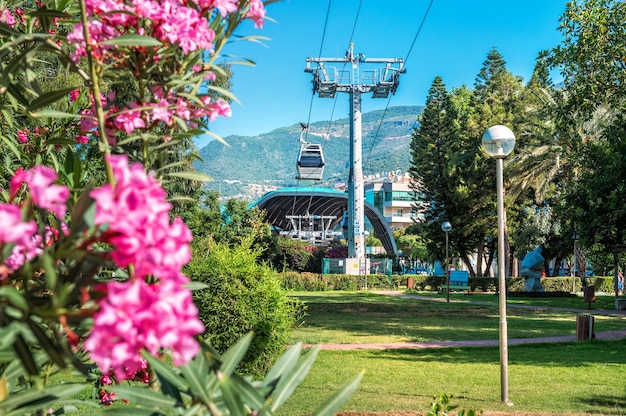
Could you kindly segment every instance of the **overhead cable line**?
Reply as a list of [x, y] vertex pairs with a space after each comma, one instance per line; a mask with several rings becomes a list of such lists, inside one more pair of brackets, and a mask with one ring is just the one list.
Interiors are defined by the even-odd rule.
[[[328, 22], [330, 14], [332, 0], [329, 0], [327, 10], [323, 31], [319, 50], [318, 55], [320, 58], [322, 52], [326, 34]], [[301, 140], [302, 138], [302, 133], [304, 133], [304, 141], [307, 141], [308, 137], [308, 126], [310, 125], [312, 110], [313, 103], [313, 99], [315, 95], [315, 91], [312, 91], [311, 99], [310, 100], [308, 116], [306, 126], [302, 126], [303, 130], [301, 133]], [[298, 189], [299, 189], [299, 184], [297, 185], [292, 208], [292, 215], [296, 214], [295, 213]], [[309, 213], [310, 207], [312, 203], [312, 196], [311, 196], [307, 210], [307, 214]]]
[[[435, 0], [431, 0], [423, 17], [409, 49], [405, 57], [404, 62], [405, 67], [406, 64], [424, 24], [431, 8]], [[365, 159], [365, 163], [367, 163], [374, 147], [379, 137], [379, 133], [391, 100], [391, 94], [388, 99], [376, 131], [375, 135], [374, 140], [371, 145], [367, 156]]]

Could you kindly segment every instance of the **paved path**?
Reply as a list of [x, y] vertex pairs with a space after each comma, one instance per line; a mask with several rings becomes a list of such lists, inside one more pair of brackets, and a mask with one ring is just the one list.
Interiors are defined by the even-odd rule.
[[[431, 342], [413, 342], [370, 344], [322, 344], [320, 349], [327, 350], [353, 350], [376, 349], [380, 350], [389, 349], [415, 349], [482, 346], [499, 346], [499, 340], [494, 340], [447, 341]], [[534, 343], [548, 343], [576, 341], [575, 335], [549, 337], [508, 339], [508, 345], [516, 345]], [[584, 313], [588, 313], [593, 315], [622, 316], [626, 317], [626, 310], [588, 310], [568, 308], [541, 307], [545, 309], [566, 311]], [[415, 295], [411, 295], [393, 291], [379, 291], [374, 293], [386, 296], [392, 296], [418, 299], [430, 301], [446, 302], [446, 299]], [[613, 340], [626, 338], [626, 329], [620, 330], [597, 332], [595, 334], [595, 339], [609, 340]], [[485, 302], [458, 300], [450, 300], [450, 302], [489, 305], [493, 305], [493, 302]], [[532, 309], [536, 309], [536, 306], [513, 304], [507, 304], [507, 308]]]

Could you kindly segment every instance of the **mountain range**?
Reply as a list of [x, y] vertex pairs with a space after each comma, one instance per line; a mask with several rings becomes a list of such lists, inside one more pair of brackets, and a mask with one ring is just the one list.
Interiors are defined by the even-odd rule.
[[[254, 136], [229, 136], [224, 138], [228, 145], [214, 140], [199, 150], [202, 161], [194, 161], [194, 169], [212, 176], [213, 180], [204, 186], [208, 189], [218, 191], [222, 198], [239, 198], [252, 202], [271, 190], [286, 187], [333, 187], [338, 183], [345, 183], [348, 179], [350, 144], [350, 118], [333, 121], [321, 121], [310, 124], [304, 137], [308, 143], [321, 143], [325, 160], [324, 179], [319, 182], [296, 180], [297, 163], [302, 127], [299, 123]], [[397, 106], [362, 114], [362, 146], [364, 175], [386, 175], [390, 172], [408, 171], [410, 163], [410, 141], [423, 106]]]

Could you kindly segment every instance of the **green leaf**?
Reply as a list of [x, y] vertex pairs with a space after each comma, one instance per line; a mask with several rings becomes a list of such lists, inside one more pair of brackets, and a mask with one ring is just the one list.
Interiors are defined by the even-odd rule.
[[122, 385], [116, 385], [107, 387], [117, 395], [117, 398], [126, 399], [135, 404], [163, 409], [173, 409], [177, 402], [176, 400], [159, 392], [152, 391], [145, 387]]
[[[32, 388], [15, 394], [11, 394], [8, 398], [0, 403], [0, 409], [5, 414], [25, 414], [24, 410], [24, 406], [35, 403], [38, 408], [47, 408], [49, 404], [57, 400], [69, 398], [85, 389], [90, 385], [82, 383], [67, 383], [52, 386], [41, 389]], [[7, 413], [19, 409], [17, 413]]]
[[58, 278], [54, 265], [54, 261], [50, 253], [44, 252], [41, 256], [43, 268], [45, 272], [45, 281], [48, 286], [52, 291], [56, 291], [56, 287]]
[[17, 37], [21, 35], [21, 33], [13, 28], [7, 24], [3, 22], [0, 22], [0, 35], [6, 36], [9, 37]]
[[248, 333], [243, 337], [234, 345], [227, 350], [222, 356], [222, 364], [220, 367], [220, 371], [226, 375], [230, 376], [244, 357], [251, 343], [253, 337], [253, 333]]
[[313, 411], [312, 416], [332, 416], [350, 397], [358, 387], [364, 375], [364, 371], [360, 371], [362, 372], [353, 379], [345, 384], [322, 404]]
[[264, 395], [266, 393], [262, 391], [261, 392], [257, 389], [265, 390], [264, 389], [270, 390], [261, 386], [256, 387], [242, 377], [238, 373], [233, 373], [231, 377], [232, 382], [236, 385], [239, 394], [244, 401], [249, 406], [253, 409], [258, 410], [264, 407], [265, 403]]
[[163, 413], [156, 411], [152, 409], [136, 408], [127, 408], [116, 407], [112, 408], [105, 409], [97, 413], [99, 414], [109, 414], [117, 416], [156, 416], [163, 415]]
[[46, 9], [48, 8], [44, 7], [28, 13], [29, 16], [39, 17], [44, 16], [55, 18], [61, 18], [68, 19], [72, 17], [68, 14], [60, 11], [58, 10]]
[[47, 92], [41, 95], [31, 102], [27, 108], [27, 111], [31, 112], [50, 105], [63, 98], [66, 98], [70, 92], [76, 89], [76, 87], [71, 87], [59, 90]]
[[153, 37], [135, 34], [127, 34], [105, 41], [99, 43], [102, 45], [125, 46], [131, 47], [144, 46], [160, 46], [163, 44], [154, 38]]
[[204, 355], [200, 353], [190, 362], [180, 367], [181, 372], [185, 378], [191, 390], [196, 396], [200, 400], [206, 405], [208, 405], [212, 402], [210, 394], [207, 390], [208, 382], [207, 377], [209, 370]]
[[26, 321], [31, 330], [33, 334], [37, 339], [44, 352], [49, 356], [51, 360], [61, 368], [66, 368], [67, 366], [63, 358], [54, 344], [47, 336], [43, 331], [39, 325], [31, 319], [29, 317]]
[[77, 114], [64, 112], [55, 110], [43, 110], [38, 112], [32, 113], [33, 117], [40, 118], [76, 118], [80, 117]]
[[182, 172], [170, 172], [165, 175], [167, 176], [171, 176], [185, 179], [194, 181], [207, 182], [214, 181], [209, 175], [199, 172], [193, 171], [184, 171]]
[[16, 354], [29, 375], [39, 375], [39, 369], [35, 362], [30, 350], [22, 335], [17, 333], [13, 348]]
[[0, 299], [4, 298], [8, 300], [12, 305], [19, 309], [23, 311], [28, 311], [28, 305], [26, 301], [20, 292], [13, 286], [2, 286], [0, 289]]
[[297, 343], [292, 346], [278, 359], [274, 365], [266, 375], [262, 384], [268, 386], [279, 380], [283, 374], [289, 373], [296, 365], [302, 349], [302, 343]]
[[238, 393], [235, 385], [231, 381], [229, 377], [225, 374], [221, 372], [218, 372], [218, 377], [219, 381], [220, 389], [223, 395], [223, 399], [232, 416], [245, 416], [245, 409], [242, 400]]
[[151, 367], [157, 374], [161, 378], [165, 379], [174, 386], [181, 391], [186, 391], [189, 387], [181, 377], [168, 365], [164, 363], [158, 358], [153, 356], [146, 352], [142, 354], [147, 361]]
[[320, 346], [318, 344], [302, 357], [295, 369], [286, 376], [282, 376], [272, 396], [273, 400], [271, 410], [274, 411], [285, 402], [304, 378], [309, 371], [315, 360], [320, 350]]
[[[18, 160], [21, 160], [21, 153], [16, 146], [13, 140], [7, 137], [3, 136], [2, 137], [3, 146], [4, 146], [8, 147]], [[5, 118], [6, 120], [6, 115]]]
[[201, 282], [195, 281], [191, 281], [189, 282], [184, 284], [183, 286], [187, 289], [191, 290], [192, 291], [201, 290], [209, 287], [210, 286], [206, 284]]

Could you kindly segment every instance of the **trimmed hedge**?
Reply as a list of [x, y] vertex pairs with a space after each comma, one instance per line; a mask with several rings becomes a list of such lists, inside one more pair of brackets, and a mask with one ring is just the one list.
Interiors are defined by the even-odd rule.
[[[283, 289], [290, 291], [315, 291], [346, 290], [351, 291], [369, 289], [388, 289], [397, 290], [402, 286], [403, 276], [393, 275], [389, 277], [383, 274], [355, 275], [333, 274], [326, 274], [289, 272], [279, 273]], [[406, 285], [406, 277], [404, 281]]]
[[[408, 287], [407, 283], [409, 278], [413, 279], [413, 288], [422, 291], [439, 291], [446, 280], [445, 276], [421, 275], [414, 275], [410, 274], [386, 276], [381, 274], [357, 275], [329, 274], [325, 275], [314, 273], [285, 272], [280, 274], [283, 289], [293, 291], [364, 290], [367, 283], [367, 289], [385, 289], [396, 290]], [[572, 276], [542, 278], [541, 282], [546, 292], [572, 293]], [[498, 288], [498, 278], [481, 276], [477, 277], [469, 276], [468, 281], [471, 292], [496, 292]], [[587, 277], [587, 284], [593, 286], [596, 293], [613, 293], [613, 277]], [[524, 283], [524, 277], [508, 277], [506, 281], [508, 292], [518, 292], [523, 293]], [[574, 293], [582, 291], [581, 279], [577, 277], [574, 280]]]

